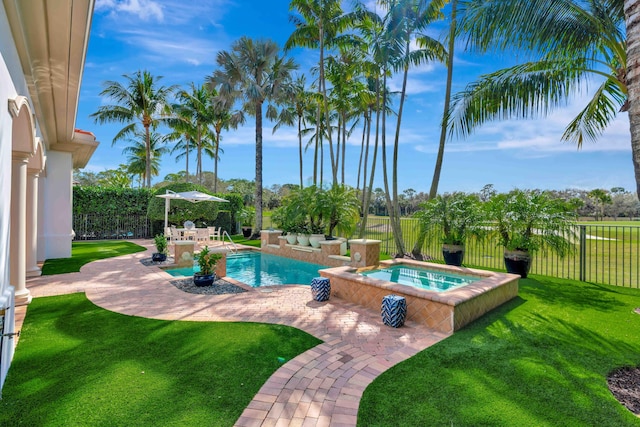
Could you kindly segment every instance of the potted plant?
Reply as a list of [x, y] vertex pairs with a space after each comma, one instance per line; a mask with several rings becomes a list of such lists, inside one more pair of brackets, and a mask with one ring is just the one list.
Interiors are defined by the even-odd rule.
[[328, 230], [327, 240], [334, 239], [334, 231], [338, 231], [339, 234], [349, 237], [353, 232], [360, 217], [360, 204], [356, 192], [351, 187], [344, 185], [334, 185], [329, 189], [321, 192], [319, 199], [319, 205], [322, 218], [326, 221]]
[[507, 194], [499, 194], [492, 197], [485, 203], [486, 211], [493, 224], [490, 228], [492, 234], [497, 235], [499, 243], [504, 247], [504, 259], [507, 272], [519, 274], [526, 279], [531, 265], [531, 258], [534, 253], [544, 247], [548, 248], [562, 256], [573, 250], [572, 235], [574, 234], [575, 214], [567, 203], [562, 200], [553, 198], [547, 193], [536, 190], [522, 190], [516, 189]]
[[479, 236], [483, 234], [482, 221], [483, 216], [479, 200], [476, 196], [459, 192], [443, 194], [421, 204], [421, 209], [414, 215], [419, 219], [420, 227], [420, 232], [424, 235], [426, 240], [437, 238], [441, 241], [444, 260], [447, 265], [461, 266], [464, 258], [464, 246], [467, 238], [473, 236]]
[[252, 235], [252, 228], [253, 220], [255, 216], [255, 209], [251, 207], [244, 207], [238, 214], [238, 218], [241, 224], [242, 231], [243, 237], [248, 238]]
[[309, 246], [310, 243], [309, 240], [311, 232], [310, 233], [310, 228], [307, 222], [303, 222], [299, 224], [297, 228], [298, 232], [297, 237], [297, 241], [300, 246]]
[[166, 260], [167, 256], [167, 238], [163, 235], [159, 234], [154, 237], [154, 241], [157, 252], [152, 254], [152, 260], [155, 262], [162, 262]]
[[322, 224], [313, 224], [308, 227], [310, 232], [309, 241], [310, 245], [315, 248], [320, 248], [320, 241], [325, 240], [324, 227]]
[[208, 286], [212, 285], [215, 278], [215, 270], [217, 262], [222, 258], [222, 255], [218, 253], [211, 253], [206, 245], [198, 254], [197, 261], [200, 271], [194, 274], [193, 279], [196, 286]]
[[282, 230], [286, 238], [288, 244], [293, 245], [297, 243], [297, 235], [301, 227], [300, 222], [298, 217], [299, 215], [295, 208], [293, 210], [293, 204], [286, 202], [287, 198], [280, 208], [275, 209], [272, 215], [272, 220], [275, 225]]

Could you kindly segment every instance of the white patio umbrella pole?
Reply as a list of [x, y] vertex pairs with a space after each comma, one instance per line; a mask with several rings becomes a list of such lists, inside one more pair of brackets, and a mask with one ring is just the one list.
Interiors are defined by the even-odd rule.
[[164, 223], [165, 231], [168, 226], [168, 213], [170, 205], [170, 200], [171, 199], [167, 198], [165, 200], [165, 210]]

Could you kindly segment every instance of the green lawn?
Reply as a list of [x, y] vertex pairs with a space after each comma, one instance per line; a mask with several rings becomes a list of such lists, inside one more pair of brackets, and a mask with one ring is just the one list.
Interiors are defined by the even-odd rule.
[[231, 238], [235, 244], [240, 244], [254, 247], [259, 248], [261, 247], [261, 241], [260, 239], [250, 240], [246, 238], [241, 234], [237, 235], [235, 235], [231, 236]]
[[42, 275], [47, 275], [60, 274], [74, 272], [79, 272], [81, 267], [86, 264], [93, 261], [144, 251], [147, 249], [136, 244], [127, 241], [117, 240], [110, 240], [108, 241], [76, 241], [72, 242], [72, 258], [67, 258], [47, 259], [42, 268]]
[[29, 307], [14, 360], [8, 375], [0, 402], [0, 425], [5, 426], [232, 426], [259, 389], [284, 360], [288, 360], [321, 342], [315, 338], [292, 327], [265, 324], [162, 321], [122, 315], [101, 309], [87, 300], [83, 293], [55, 297], [35, 298]]
[[534, 276], [520, 281], [519, 297], [492, 312], [445, 340], [385, 372], [366, 389], [360, 405], [358, 425], [365, 426], [575, 426], [640, 426], [640, 420], [618, 403], [607, 388], [606, 375], [618, 366], [640, 366], [640, 316], [633, 311], [640, 306], [640, 290]]

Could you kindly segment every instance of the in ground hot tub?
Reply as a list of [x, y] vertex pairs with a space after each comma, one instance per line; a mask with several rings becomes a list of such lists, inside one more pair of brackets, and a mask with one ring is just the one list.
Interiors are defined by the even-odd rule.
[[407, 306], [407, 320], [412, 320], [442, 332], [451, 333], [463, 327], [492, 309], [517, 296], [519, 275], [501, 273], [416, 261], [407, 259], [383, 260], [378, 267], [373, 269], [357, 270], [352, 267], [339, 267], [321, 270], [320, 275], [331, 280], [332, 295], [379, 311], [383, 297], [390, 294], [400, 295], [406, 298]]

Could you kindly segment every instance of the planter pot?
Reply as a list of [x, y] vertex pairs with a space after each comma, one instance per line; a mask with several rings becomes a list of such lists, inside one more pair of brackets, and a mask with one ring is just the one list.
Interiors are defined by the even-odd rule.
[[448, 265], [461, 266], [463, 261], [464, 255], [464, 246], [462, 245], [442, 244], [442, 251], [445, 263]]
[[161, 262], [166, 261], [167, 255], [163, 253], [153, 253], [152, 256], [152, 261], [157, 262]]
[[211, 286], [213, 283], [216, 275], [212, 274], [204, 275], [196, 273], [193, 277], [194, 284], [197, 286]]
[[252, 232], [252, 228], [250, 227], [242, 227], [242, 231], [243, 237], [248, 238], [251, 236]]
[[307, 234], [299, 233], [297, 237], [298, 244], [302, 246], [308, 246], [309, 244], [309, 235]]
[[320, 248], [320, 241], [323, 241], [325, 238], [324, 234], [311, 234], [309, 238], [309, 242], [313, 248]]
[[526, 278], [530, 268], [531, 262], [531, 257], [529, 252], [523, 251], [510, 251], [504, 250], [504, 256], [505, 266], [508, 273], [519, 274], [522, 278]]
[[295, 245], [297, 242], [297, 235], [292, 233], [288, 233], [285, 237], [286, 237], [287, 243], [291, 245]]

